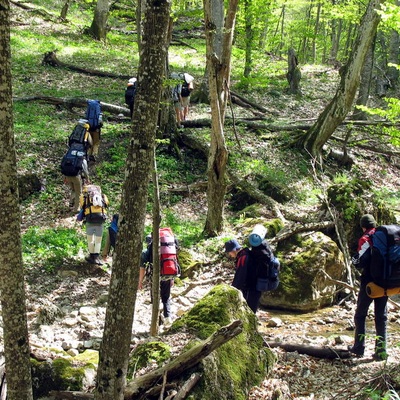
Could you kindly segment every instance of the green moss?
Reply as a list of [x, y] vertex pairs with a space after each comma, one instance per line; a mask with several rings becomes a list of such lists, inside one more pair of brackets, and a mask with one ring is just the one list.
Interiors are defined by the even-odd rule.
[[90, 364], [94, 365], [98, 365], [99, 357], [99, 352], [95, 350], [88, 349], [74, 357], [74, 361], [77, 361], [85, 363], [86, 365]]
[[209, 294], [202, 299], [192, 308], [190, 312], [184, 315], [174, 323], [171, 329], [175, 331], [185, 327], [196, 334], [200, 339], [205, 339], [221, 327], [226, 325], [231, 322], [230, 316], [232, 312], [232, 304], [236, 303], [233, 298], [238, 296], [229, 286], [223, 285], [218, 285], [211, 290]]
[[59, 390], [65, 390], [78, 391], [83, 388], [82, 383], [85, 375], [84, 371], [84, 367], [74, 367], [71, 361], [63, 358], [58, 358], [53, 361], [53, 368], [55, 376], [55, 382]]
[[[229, 324], [239, 318], [243, 325], [242, 333], [238, 335], [220, 347], [202, 361], [202, 379], [192, 394], [192, 399], [213, 400], [217, 398], [222, 399], [243, 400], [247, 398], [248, 390], [262, 381], [272, 368], [275, 359], [271, 351], [264, 348], [262, 336], [257, 333], [257, 318], [244, 304], [239, 291], [227, 285], [217, 285], [187, 313], [174, 323], [171, 329], [176, 330], [185, 328], [190, 330], [203, 340], [211, 335], [220, 328]], [[185, 347], [186, 351], [199, 343], [199, 339], [195, 339]]]
[[144, 367], [150, 364], [156, 363], [159, 367], [167, 360], [171, 357], [171, 351], [170, 347], [166, 344], [162, 342], [158, 341], [151, 342], [140, 344], [135, 348], [131, 355], [129, 359], [128, 368], [128, 377], [133, 376], [136, 370]]

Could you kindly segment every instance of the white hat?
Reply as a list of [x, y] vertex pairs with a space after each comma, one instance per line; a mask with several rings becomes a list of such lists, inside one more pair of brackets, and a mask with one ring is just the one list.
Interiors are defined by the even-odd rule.
[[187, 73], [184, 73], [184, 78], [186, 82], [187, 83], [191, 83], [194, 79], [194, 77]]
[[133, 77], [129, 79], [128, 84], [129, 84], [133, 85], [137, 80], [137, 78]]

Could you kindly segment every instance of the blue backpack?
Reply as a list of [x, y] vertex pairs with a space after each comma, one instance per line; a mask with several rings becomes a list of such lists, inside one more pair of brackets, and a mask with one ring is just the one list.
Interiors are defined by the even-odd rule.
[[87, 106], [85, 118], [88, 122], [90, 126], [90, 131], [94, 131], [100, 129], [102, 126], [102, 119], [101, 104], [99, 100], [88, 100], [87, 102]]
[[276, 290], [279, 284], [279, 280], [280, 262], [274, 255], [266, 240], [263, 240], [259, 246], [252, 247], [250, 254], [250, 263], [253, 264], [253, 268], [255, 268], [256, 276], [256, 290], [261, 292], [268, 291]]
[[384, 225], [377, 227], [372, 237], [372, 244], [370, 269], [371, 275], [374, 283], [384, 288], [393, 288], [400, 287], [400, 225]]

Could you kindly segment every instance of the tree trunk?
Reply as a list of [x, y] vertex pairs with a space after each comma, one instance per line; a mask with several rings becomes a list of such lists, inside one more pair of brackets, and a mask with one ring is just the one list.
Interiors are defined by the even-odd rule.
[[153, 271], [152, 278], [152, 315], [151, 320], [150, 335], [154, 337], [158, 334], [159, 326], [160, 295], [160, 259], [159, 238], [159, 231], [161, 219], [160, 206], [159, 185], [157, 171], [157, 164], [154, 150], [153, 173], [152, 172], [153, 179], [154, 193], [153, 208], [153, 219], [152, 238], [153, 242], [152, 249]]
[[245, 26], [246, 43], [245, 46], [245, 59], [244, 76], [249, 77], [252, 70], [252, 50], [254, 38], [252, 6], [252, 0], [245, 0], [244, 4]]
[[65, 0], [65, 1], [60, 14], [60, 19], [63, 21], [67, 20], [66, 19], [69, 8], [69, 7], [71, 0]]
[[[372, 43], [367, 52], [365, 59], [364, 64], [361, 71], [361, 76], [360, 85], [356, 102], [356, 106], [367, 106], [368, 100], [369, 98], [372, 80], [374, 64], [374, 58], [375, 42], [376, 34]], [[358, 108], [355, 108], [351, 117], [351, 119], [358, 120], [368, 120], [368, 114], [364, 111]]]
[[[223, 3], [221, 0], [205, 0], [204, 7], [206, 35], [207, 68], [209, 76], [209, 82], [212, 124], [210, 150], [208, 161], [208, 178], [207, 201], [208, 208], [204, 232], [206, 236], [215, 236], [222, 230], [224, 200], [226, 187], [225, 178], [225, 174], [228, 154], [225, 142], [224, 131], [224, 124], [227, 101], [229, 93], [232, 41], [235, 23], [238, 0], [231, 0], [226, 14], [224, 30], [221, 38], [214, 37], [220, 32], [214, 28], [219, 26], [223, 17], [223, 11], [221, 16], [214, 12], [216, 9], [223, 10]], [[219, 43], [222, 43], [221, 53], [217, 53], [218, 48], [216, 49]]]
[[[400, 36], [397, 30], [392, 29], [390, 33], [389, 51], [388, 58], [389, 63], [397, 65], [400, 63], [399, 57], [400, 47]], [[397, 67], [392, 65], [388, 67], [388, 71], [387, 74], [390, 81], [391, 89], [394, 90], [398, 83], [399, 75], [399, 71]], [[396, 0], [396, 4], [398, 8], [400, 5], [400, 0]]]
[[[0, 5], [0, 82], [0, 188], [2, 196], [0, 210], [0, 277], [0, 284], [1, 306], [5, 360], [6, 364], [7, 400], [33, 400], [32, 387], [28, 330], [27, 326], [26, 305], [22, 256], [20, 217], [18, 195], [17, 166], [13, 128], [13, 115], [12, 92], [10, 39], [10, 2], [1, 0]], [[2, 386], [2, 396], [5, 395]]]
[[95, 7], [94, 17], [91, 25], [88, 32], [96, 39], [105, 41], [107, 34], [107, 22], [109, 14], [109, 0], [97, 0], [96, 9]]
[[321, 162], [321, 154], [323, 146], [331, 136], [337, 127], [344, 119], [351, 108], [360, 80], [360, 74], [368, 50], [375, 34], [380, 18], [377, 12], [383, 0], [371, 0], [361, 22], [358, 35], [348, 62], [343, 70], [341, 74], [341, 81], [334, 97], [325, 109], [319, 116], [316, 122], [301, 140], [302, 145], [312, 156], [318, 158]]
[[126, 178], [122, 190], [119, 238], [115, 249], [103, 338], [100, 350], [95, 400], [122, 400], [125, 386], [134, 310], [137, 290], [149, 184], [153, 161], [153, 156], [158, 118], [158, 111], [165, 72], [166, 41], [170, 11], [170, 1], [160, 0], [156, 2], [148, 1], [143, 33], [143, 45], [138, 72], [138, 85], [132, 121], [132, 138], [129, 146], [125, 174]]
[[294, 94], [301, 94], [300, 85], [301, 76], [301, 72], [299, 68], [298, 67], [298, 62], [297, 57], [293, 48], [288, 49], [288, 67], [287, 78], [289, 85], [289, 93]]

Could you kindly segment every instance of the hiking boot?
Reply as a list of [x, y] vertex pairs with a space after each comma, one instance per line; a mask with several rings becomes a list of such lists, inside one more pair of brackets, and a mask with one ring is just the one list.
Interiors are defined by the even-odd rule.
[[96, 254], [90, 253], [89, 256], [85, 257], [85, 259], [88, 263], [92, 264], [96, 264], [95, 255]]
[[353, 346], [348, 346], [348, 351], [353, 355], [358, 358], [364, 356], [364, 351], [359, 349], [357, 349]]
[[92, 255], [94, 256], [94, 263], [98, 265], [103, 265], [104, 263], [99, 256], [99, 254], [95, 253], [97, 254]]

